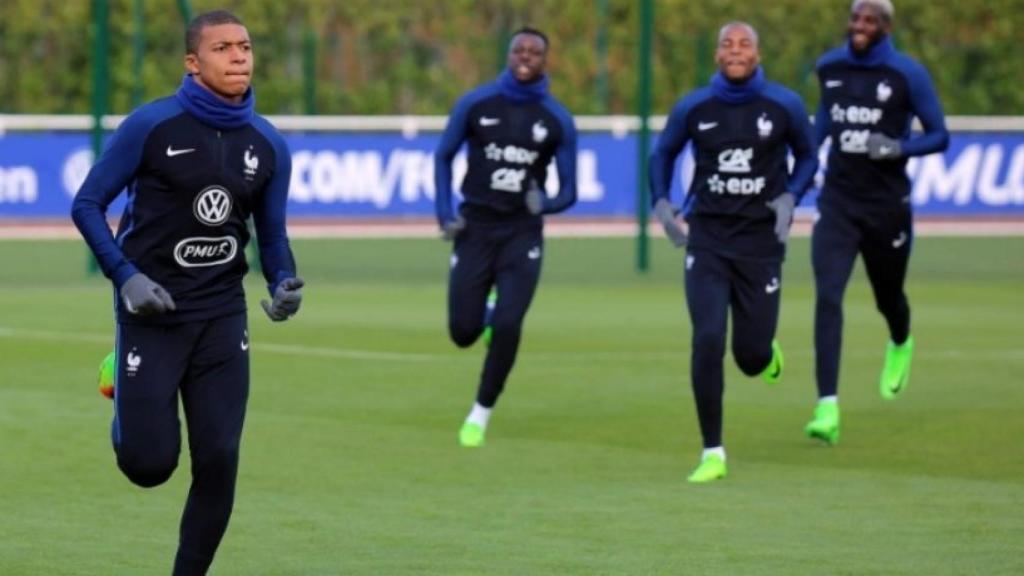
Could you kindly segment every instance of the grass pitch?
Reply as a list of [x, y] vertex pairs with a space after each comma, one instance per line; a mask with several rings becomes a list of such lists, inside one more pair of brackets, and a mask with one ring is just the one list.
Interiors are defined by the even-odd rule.
[[[727, 357], [725, 431], [731, 477], [711, 486], [690, 486], [684, 478], [698, 460], [700, 442], [689, 384], [689, 329], [681, 283], [682, 255], [654, 238], [651, 273], [634, 274], [632, 241], [616, 239], [549, 239], [542, 282], [527, 322], [520, 357], [481, 450], [459, 449], [455, 432], [472, 401], [484, 349], [456, 350], [445, 334], [446, 245], [434, 240], [318, 240], [293, 243], [307, 286], [301, 315], [283, 325], [271, 325], [256, 303], [265, 293], [256, 274], [249, 281], [253, 376], [235, 513], [211, 573], [217, 575], [454, 574], [1024, 574], [1024, 327], [1024, 239], [918, 239], [908, 283], [917, 351], [910, 389], [896, 402], [881, 401], [876, 386], [887, 335], [860, 267], [848, 290], [840, 393], [844, 424], [841, 444], [829, 449], [802, 437], [814, 400], [812, 337], [813, 293], [806, 238], [794, 240], [786, 266], [779, 337], [786, 351], [787, 372], [776, 390], [742, 376]], [[108, 439], [111, 405], [95, 391], [96, 366], [111, 346], [110, 288], [103, 278], [86, 276], [82, 242], [0, 241], [0, 575], [80, 574], [129, 575], [169, 573], [189, 474], [185, 454], [172, 481], [151, 491], [134, 487], [117, 471]]]

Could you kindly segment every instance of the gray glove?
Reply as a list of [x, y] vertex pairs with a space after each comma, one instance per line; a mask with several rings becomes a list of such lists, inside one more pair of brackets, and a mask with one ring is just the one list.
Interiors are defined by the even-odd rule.
[[446, 241], [453, 241], [455, 237], [465, 229], [466, 223], [464, 219], [460, 216], [457, 216], [453, 219], [447, 221], [441, 225], [442, 239]]
[[531, 180], [531, 185], [525, 195], [525, 204], [530, 214], [537, 215], [542, 213], [544, 207], [545, 193], [540, 189], [535, 180]]
[[152, 315], [175, 311], [176, 307], [172, 298], [166, 290], [143, 273], [139, 272], [131, 276], [120, 288], [120, 295], [127, 311], [132, 314], [142, 316]]
[[654, 205], [654, 214], [661, 223], [667, 236], [675, 247], [684, 247], [687, 243], [687, 236], [676, 217], [678, 212], [672, 205], [670, 201], [664, 198], [660, 198]]
[[890, 138], [882, 133], [871, 133], [868, 138], [867, 142], [868, 154], [871, 160], [886, 160], [897, 159], [902, 156], [902, 146], [900, 140]]
[[278, 322], [286, 320], [297, 312], [300, 306], [302, 298], [301, 288], [304, 286], [304, 281], [300, 278], [288, 278], [282, 281], [275, 290], [272, 301], [269, 303], [265, 300], [261, 300], [261, 305], [268, 316], [273, 321]]
[[792, 221], [795, 204], [795, 196], [791, 193], [787, 192], [766, 203], [769, 208], [774, 211], [776, 217], [774, 231], [780, 243], [786, 243], [788, 238]]

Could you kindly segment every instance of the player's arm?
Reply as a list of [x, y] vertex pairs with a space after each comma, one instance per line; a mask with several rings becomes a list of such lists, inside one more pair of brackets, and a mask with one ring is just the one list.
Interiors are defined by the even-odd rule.
[[253, 212], [253, 218], [259, 250], [260, 262], [272, 301], [262, 300], [261, 304], [268, 316], [274, 321], [286, 320], [297, 312], [302, 300], [301, 288], [305, 284], [298, 276], [286, 229], [286, 205], [291, 176], [291, 155], [287, 145], [278, 133], [269, 138], [275, 149], [275, 163], [274, 172]]
[[554, 157], [559, 180], [559, 190], [555, 198], [544, 198], [542, 213], [553, 214], [561, 212], [572, 206], [577, 201], [577, 133], [573, 119], [566, 112], [561, 112], [555, 115], [560, 119], [562, 137]]
[[817, 141], [816, 136], [810, 124], [806, 110], [802, 101], [794, 95], [784, 104], [790, 119], [787, 137], [787, 143], [795, 161], [787, 181], [786, 191], [794, 195], [796, 205], [798, 205], [812, 183], [818, 167]]
[[673, 109], [668, 118], [649, 161], [648, 173], [652, 204], [656, 204], [661, 199], [671, 201], [670, 189], [677, 157], [681, 153], [689, 139], [687, 123], [689, 114], [692, 108], [689, 99], [682, 99]]
[[452, 162], [466, 138], [470, 101], [468, 97], [463, 97], [455, 106], [451, 112], [445, 129], [434, 155], [435, 211], [439, 226], [443, 229], [450, 223], [456, 220], [452, 204]]
[[685, 246], [688, 240], [686, 233], [676, 218], [677, 210], [672, 206], [670, 188], [676, 160], [689, 139], [687, 123], [689, 114], [692, 107], [690, 98], [686, 98], [675, 106], [667, 119], [665, 127], [649, 160], [648, 175], [652, 202], [655, 217], [659, 220], [669, 240], [677, 247]]
[[909, 79], [911, 104], [913, 112], [921, 122], [924, 131], [921, 135], [910, 138], [902, 143], [903, 155], [907, 157], [925, 155], [945, 150], [949, 144], [949, 134], [945, 124], [943, 111], [930, 76], [923, 66], [917, 65], [912, 69]]
[[819, 149], [829, 135], [831, 130], [831, 117], [826, 109], [824, 99], [822, 98], [815, 113], [813, 131], [813, 140], [816, 149]]
[[142, 153], [150, 124], [137, 113], [126, 118], [109, 140], [106, 148], [91, 169], [72, 203], [71, 216], [76, 226], [89, 246], [105, 276], [112, 280], [116, 288], [120, 289], [127, 281], [140, 271], [126, 257], [110, 231], [106, 218], [106, 211], [110, 204], [134, 178], [141, 162]]

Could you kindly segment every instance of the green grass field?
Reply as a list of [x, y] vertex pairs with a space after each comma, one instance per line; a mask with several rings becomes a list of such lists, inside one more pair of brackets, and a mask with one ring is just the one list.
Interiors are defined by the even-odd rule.
[[[211, 573], [218, 575], [587, 574], [1024, 574], [1024, 304], [1024, 239], [918, 239], [909, 282], [918, 352], [911, 385], [900, 401], [882, 402], [876, 384], [887, 335], [860, 268], [848, 290], [841, 389], [844, 423], [842, 444], [828, 449], [802, 437], [814, 400], [812, 337], [813, 294], [806, 239], [795, 239], [786, 267], [780, 337], [788, 356], [784, 383], [773, 390], [727, 366], [725, 438], [731, 477], [715, 485], [689, 486], [684, 478], [697, 461], [700, 443], [689, 384], [689, 327], [681, 285], [681, 256], [655, 237], [651, 274], [634, 274], [630, 239], [548, 240], [543, 281], [527, 322], [520, 358], [493, 418], [486, 449], [459, 449], [455, 434], [474, 396], [483, 347], [460, 352], [446, 338], [444, 313], [447, 247], [436, 240], [324, 240], [293, 243], [307, 287], [302, 313], [291, 322], [273, 326], [258, 309], [261, 280], [249, 276], [253, 378], [235, 513]], [[188, 479], [186, 455], [170, 483], [152, 490], [137, 489], [119, 474], [107, 439], [112, 406], [95, 391], [96, 365], [111, 346], [110, 290], [104, 278], [86, 276], [82, 242], [0, 242], [0, 575], [144, 575], [169, 573]]]

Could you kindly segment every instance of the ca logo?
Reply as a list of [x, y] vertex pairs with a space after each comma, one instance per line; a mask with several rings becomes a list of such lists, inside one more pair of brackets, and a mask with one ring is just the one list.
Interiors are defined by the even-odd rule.
[[194, 214], [201, 223], [211, 226], [216, 226], [224, 223], [230, 215], [232, 206], [232, 201], [230, 193], [222, 187], [216, 186], [208, 186], [196, 198], [194, 204]]

